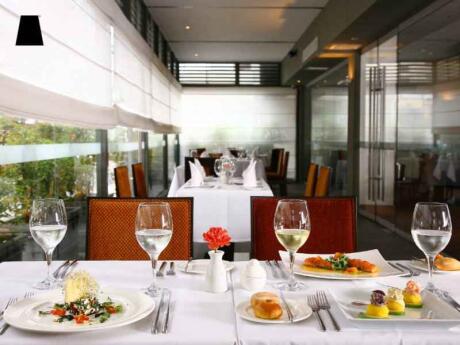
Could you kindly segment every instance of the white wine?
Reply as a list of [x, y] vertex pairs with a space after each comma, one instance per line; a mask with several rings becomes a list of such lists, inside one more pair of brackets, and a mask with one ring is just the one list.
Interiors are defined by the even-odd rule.
[[136, 231], [136, 238], [140, 246], [151, 256], [156, 258], [163, 251], [170, 241], [172, 234], [172, 230], [162, 229], [144, 229], [142, 230]]
[[417, 230], [412, 230], [412, 236], [416, 244], [425, 254], [430, 255], [437, 255], [446, 247], [450, 240], [451, 236], [451, 231], [433, 230], [415, 229]]
[[281, 244], [286, 250], [291, 252], [295, 252], [304, 245], [308, 238], [311, 230], [301, 229], [283, 229], [281, 230], [276, 230], [275, 233], [278, 240]]
[[67, 229], [67, 225], [42, 225], [38, 226], [34, 226], [30, 227], [31, 234], [35, 241], [44, 251], [48, 251], [55, 248], [62, 240], [64, 237]]

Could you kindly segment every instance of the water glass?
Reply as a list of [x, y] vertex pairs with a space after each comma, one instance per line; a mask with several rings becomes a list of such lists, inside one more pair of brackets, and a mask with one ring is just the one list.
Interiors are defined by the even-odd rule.
[[35, 241], [42, 249], [44, 251], [47, 264], [47, 277], [42, 281], [34, 285], [35, 288], [40, 289], [51, 289], [57, 286], [57, 283], [50, 273], [50, 268], [52, 261], [52, 255], [54, 250], [64, 237], [67, 229], [67, 219], [64, 201], [60, 199], [51, 198], [47, 199], [38, 199], [33, 201], [29, 223], [29, 228], [32, 236]]

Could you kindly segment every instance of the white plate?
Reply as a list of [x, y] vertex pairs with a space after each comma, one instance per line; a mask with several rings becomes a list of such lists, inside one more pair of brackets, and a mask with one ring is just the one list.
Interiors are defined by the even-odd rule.
[[77, 324], [72, 321], [60, 323], [55, 322], [53, 315], [39, 316], [39, 310], [46, 310], [51, 309], [54, 303], [63, 303], [63, 295], [60, 289], [37, 295], [30, 298], [21, 300], [8, 308], [4, 314], [4, 320], [13, 327], [25, 330], [31, 331], [51, 333], [60, 333], [81, 332], [110, 329], [131, 324], [142, 319], [151, 313], [155, 306], [154, 300], [140, 291], [135, 291], [107, 288], [101, 293], [100, 300], [104, 301], [109, 296], [114, 302], [123, 306], [123, 312], [119, 314], [113, 314], [106, 322], [102, 323], [97, 322], [92, 324]]
[[[279, 319], [271, 320], [259, 318], [256, 317], [250, 304], [250, 301], [246, 301], [238, 304], [236, 308], [236, 313], [242, 318], [252, 322], [274, 324], [290, 323], [287, 312], [284, 306], [282, 304], [283, 313]], [[287, 299], [287, 304], [288, 304], [293, 315], [293, 322], [298, 322], [306, 319], [312, 315], [312, 309], [308, 305], [305, 299], [301, 300], [299, 299], [295, 300]]]
[[[303, 262], [305, 258], [319, 256], [326, 258], [335, 254], [311, 254], [297, 253], [294, 269], [294, 274], [311, 277], [327, 279], [350, 280], [372, 279], [377, 278], [403, 275], [405, 273], [396, 269], [389, 265], [377, 249], [351, 253], [346, 253], [347, 257], [365, 260], [370, 262], [378, 266], [379, 270], [377, 273], [369, 273], [349, 274], [335, 271], [321, 270], [308, 271], [303, 268]], [[287, 265], [289, 260], [287, 251], [278, 251], [283, 262]]]
[[[410, 263], [411, 266], [419, 270], [428, 272], [427, 264], [417, 260], [412, 260]], [[459, 274], [460, 272], [460, 270], [455, 271], [451, 271], [441, 270], [435, 267], [433, 270], [434, 273], [445, 274]]]
[[[451, 327], [460, 324], [460, 314], [446, 302], [440, 299], [433, 294], [427, 291], [422, 291], [423, 304], [423, 308], [405, 308], [405, 315], [395, 316], [391, 315], [386, 319], [379, 319], [363, 318], [358, 315], [365, 311], [366, 307], [355, 306], [350, 303], [353, 301], [368, 301], [370, 297], [371, 292], [376, 289], [382, 289], [382, 287], [376, 284], [374, 287], [359, 288], [355, 287], [337, 289], [333, 293], [338, 306], [346, 318], [355, 323], [371, 325], [410, 325], [411, 327], [418, 326], [424, 327], [429, 326], [443, 326]], [[427, 316], [429, 311], [432, 311], [432, 318], [428, 320]]]
[[[189, 265], [186, 273], [201, 274], [206, 274], [207, 268], [209, 264], [210, 260], [208, 259], [197, 259], [199, 260], [195, 260], [191, 261]], [[223, 260], [226, 270], [229, 271], [233, 269], [235, 265], [231, 262], [224, 260]], [[178, 267], [180, 271], [185, 272], [185, 268], [188, 262], [178, 263]]]

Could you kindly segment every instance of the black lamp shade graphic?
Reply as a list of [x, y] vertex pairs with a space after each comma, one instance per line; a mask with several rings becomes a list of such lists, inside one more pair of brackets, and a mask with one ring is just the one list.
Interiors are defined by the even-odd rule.
[[35, 15], [22, 15], [20, 18], [19, 26], [16, 43], [17, 46], [43, 46], [43, 40], [39, 20], [39, 16]]

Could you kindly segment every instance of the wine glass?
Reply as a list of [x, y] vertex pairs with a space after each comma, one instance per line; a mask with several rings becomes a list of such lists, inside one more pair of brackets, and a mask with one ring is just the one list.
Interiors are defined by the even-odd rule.
[[33, 201], [29, 224], [29, 228], [32, 236], [35, 241], [44, 251], [47, 264], [47, 277], [42, 281], [34, 285], [35, 288], [40, 289], [51, 289], [56, 287], [57, 283], [50, 273], [50, 268], [52, 260], [52, 255], [54, 250], [64, 237], [67, 229], [67, 219], [64, 201], [60, 199], [50, 198], [48, 199], [37, 199]]
[[451, 237], [452, 227], [451, 218], [447, 204], [431, 202], [420, 202], [416, 204], [413, 215], [411, 231], [413, 239], [417, 246], [426, 256], [429, 274], [429, 281], [426, 287], [427, 291], [435, 291], [436, 289], [433, 283], [432, 274], [435, 257], [446, 247], [449, 242]]
[[146, 293], [153, 297], [157, 296], [161, 290], [157, 285], [156, 280], [156, 275], [157, 271], [156, 266], [156, 262], [161, 253], [170, 242], [172, 236], [173, 222], [170, 207], [168, 203], [160, 202], [154, 202], [150, 203], [141, 203], [138, 207], [136, 219], [135, 232], [136, 238], [139, 244], [142, 248], [149, 255], [151, 262], [153, 274], [153, 282], [147, 289]]
[[283, 199], [278, 202], [275, 213], [274, 220], [274, 226], [275, 234], [279, 242], [288, 251], [290, 262], [290, 273], [288, 281], [277, 284], [277, 287], [283, 290], [293, 291], [302, 289], [305, 287], [303, 283], [296, 281], [294, 274], [294, 269], [295, 255], [299, 248], [303, 246], [308, 239], [311, 229], [308, 208], [305, 200], [291, 199]]
[[214, 163], [214, 170], [216, 174], [216, 175], [220, 177], [222, 169], [222, 160], [220, 159], [216, 159]]

